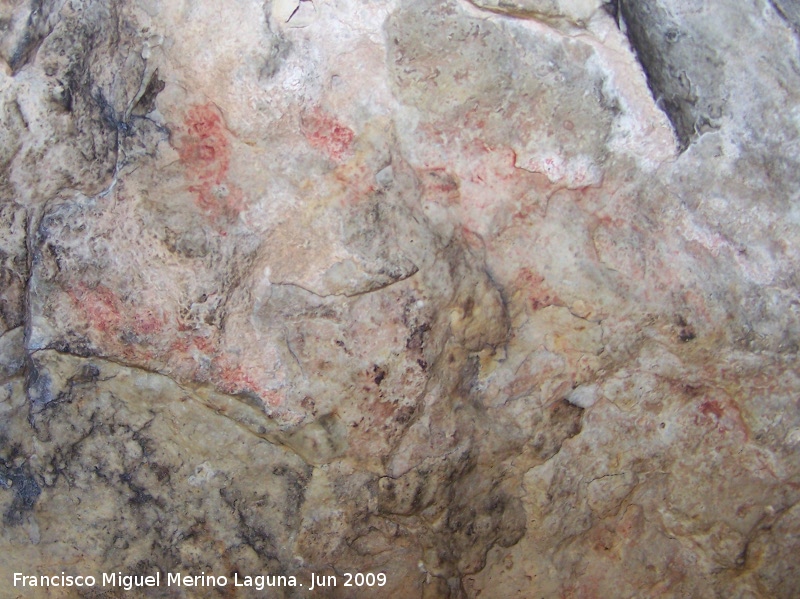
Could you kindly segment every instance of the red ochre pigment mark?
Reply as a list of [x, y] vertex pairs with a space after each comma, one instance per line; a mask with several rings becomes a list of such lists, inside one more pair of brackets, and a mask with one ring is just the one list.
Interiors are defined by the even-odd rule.
[[530, 303], [531, 309], [535, 311], [553, 305], [560, 305], [560, 300], [557, 294], [546, 285], [544, 277], [529, 268], [522, 268], [519, 272], [517, 280], [520, 285], [527, 290]]
[[471, 164], [470, 181], [477, 184], [494, 186], [507, 185], [526, 176], [526, 172], [519, 169], [515, 166], [517, 158], [514, 150], [509, 147], [503, 146], [494, 147], [488, 145], [481, 140], [474, 140], [464, 146], [464, 155], [468, 156]]
[[349, 206], [357, 204], [374, 196], [377, 189], [375, 185], [375, 174], [363, 161], [357, 160], [352, 160], [337, 167], [334, 172], [334, 177], [341, 188], [341, 204], [345, 206]]
[[234, 394], [246, 392], [250, 392], [260, 397], [269, 407], [276, 407], [282, 403], [282, 396], [276, 391], [264, 388], [249, 371], [239, 364], [232, 364], [226, 356], [215, 357], [212, 363], [212, 380], [219, 389], [227, 393]]
[[180, 338], [173, 341], [170, 345], [169, 349], [170, 353], [185, 353], [191, 350], [197, 350], [204, 354], [208, 354], [214, 351], [215, 347], [215, 342], [212, 338], [195, 335]]
[[485, 109], [479, 109], [476, 105], [466, 111], [461, 118], [461, 121], [465, 130], [484, 130], [486, 125], [486, 120], [489, 114], [489, 111]]
[[219, 185], [208, 182], [204, 182], [203, 184], [190, 186], [189, 190], [196, 194], [196, 204], [213, 218], [218, 219], [222, 217], [233, 218], [237, 217], [244, 208], [243, 194], [239, 186], [223, 184]]
[[242, 366], [236, 365], [233, 366], [217, 362], [215, 370], [219, 380], [220, 387], [227, 392], [232, 393], [247, 391], [256, 391], [259, 386], [255, 380]]
[[230, 145], [221, 117], [213, 105], [209, 104], [191, 107], [185, 120], [185, 134], [178, 149], [181, 162], [186, 166], [187, 174], [205, 181], [210, 181], [221, 184], [227, 174], [230, 161]]
[[713, 414], [718, 420], [722, 418], [724, 414], [724, 410], [722, 406], [717, 401], [713, 400], [708, 400], [703, 403], [700, 407], [700, 412], [706, 416]]
[[101, 285], [91, 288], [84, 285], [79, 285], [68, 292], [71, 299], [90, 326], [105, 334], [114, 334], [119, 332], [123, 318], [121, 314], [120, 300], [111, 290]]
[[149, 336], [160, 332], [165, 326], [165, 319], [154, 310], [146, 308], [136, 308], [125, 304], [121, 298], [110, 289], [102, 285], [91, 287], [81, 284], [72, 289], [68, 293], [79, 313], [83, 315], [89, 326], [99, 331], [105, 335], [117, 337], [126, 333], [141, 337]]
[[720, 401], [712, 399], [706, 399], [699, 405], [698, 410], [701, 415], [695, 415], [694, 420], [695, 425], [710, 425], [715, 428], [720, 434], [724, 435], [729, 432], [733, 432], [742, 436], [744, 440], [749, 439], [750, 433], [739, 408], [734, 402], [726, 400]]
[[419, 177], [424, 189], [424, 196], [427, 200], [432, 201], [449, 206], [458, 204], [460, 199], [460, 190], [458, 180], [443, 168], [432, 168], [419, 172]]
[[143, 310], [133, 313], [131, 321], [131, 327], [134, 333], [138, 335], [152, 335], [161, 331], [165, 324], [163, 320], [151, 310]]
[[463, 224], [460, 229], [462, 238], [471, 248], [480, 249], [487, 247], [483, 235], [467, 224]]
[[302, 128], [304, 136], [312, 147], [322, 150], [331, 158], [337, 161], [341, 160], [342, 156], [349, 150], [355, 133], [349, 128], [336, 121], [332, 116], [324, 112], [320, 108], [316, 108], [302, 117]]
[[177, 149], [180, 159], [186, 170], [186, 176], [190, 183], [188, 190], [195, 194], [195, 203], [214, 220], [224, 218], [231, 219], [237, 217], [244, 207], [243, 194], [239, 187], [227, 181], [227, 177], [231, 158], [231, 150], [228, 131], [225, 127], [221, 115], [212, 103], [190, 107], [184, 123], [184, 133], [180, 139], [180, 145]]

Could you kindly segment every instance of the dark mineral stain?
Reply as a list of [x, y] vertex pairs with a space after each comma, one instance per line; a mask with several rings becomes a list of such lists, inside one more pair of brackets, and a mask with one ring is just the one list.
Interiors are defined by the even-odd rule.
[[374, 379], [375, 384], [379, 386], [386, 377], [386, 372], [376, 364], [374, 364], [372, 370], [374, 375]]
[[473, 297], [469, 297], [466, 301], [463, 308], [464, 318], [468, 318], [472, 316], [475, 304]]
[[131, 114], [142, 116], [152, 112], [155, 108], [155, 101], [157, 96], [165, 87], [166, 83], [158, 78], [158, 68], [153, 73], [144, 92], [133, 109]]
[[17, 525], [23, 522], [24, 513], [32, 511], [41, 493], [41, 489], [27, 466], [9, 467], [4, 461], [0, 461], [0, 487], [13, 491], [14, 497], [11, 504], [3, 517], [4, 525]]
[[28, 370], [26, 384], [26, 389], [29, 402], [35, 407], [40, 408], [46, 405], [55, 399], [52, 388], [52, 380], [46, 370], [38, 368], [34, 361]]
[[676, 323], [680, 330], [679, 329], [678, 337], [680, 341], [685, 343], [692, 340], [696, 339], [696, 334], [693, 326], [688, 323], [685, 318], [680, 315], [676, 317]]
[[131, 474], [127, 473], [124, 473], [119, 476], [120, 481], [126, 484], [132, 493], [128, 500], [130, 504], [138, 506], [153, 501], [154, 497], [143, 487], [133, 482], [133, 478]]
[[424, 336], [430, 329], [430, 324], [424, 323], [416, 327], [415, 327], [410, 336], [405, 343], [408, 350], [422, 349], [424, 346]]

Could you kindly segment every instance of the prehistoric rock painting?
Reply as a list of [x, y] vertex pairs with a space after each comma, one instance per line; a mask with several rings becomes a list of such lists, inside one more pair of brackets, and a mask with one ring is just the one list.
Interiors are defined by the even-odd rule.
[[0, 2], [0, 553], [0, 595], [18, 597], [390, 597], [398, 598], [797, 597], [800, 542], [800, 369], [800, 284], [798, 12], [791, 2], [660, 0], [394, 0], [383, 2], [287, 0], [259, 2], [129, 0], [66, 2]]

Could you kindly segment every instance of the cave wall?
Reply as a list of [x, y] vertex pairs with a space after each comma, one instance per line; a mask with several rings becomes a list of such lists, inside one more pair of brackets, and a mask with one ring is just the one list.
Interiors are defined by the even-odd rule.
[[[0, 358], [0, 584], [22, 597], [118, 597], [119, 587], [13, 589], [13, 574], [146, 574], [287, 575], [304, 586], [270, 588], [273, 597], [796, 597], [800, 591], [800, 369], [800, 251], [800, 67], [795, 3], [784, 1], [600, 0], [187, 1], [133, 0], [6, 0], [0, 4]], [[227, 586], [139, 588], [142, 597], [256, 597], [267, 591]], [[341, 587], [346, 572], [385, 573], [386, 584], [374, 589]], [[335, 576], [340, 586], [309, 590], [313, 575]]]

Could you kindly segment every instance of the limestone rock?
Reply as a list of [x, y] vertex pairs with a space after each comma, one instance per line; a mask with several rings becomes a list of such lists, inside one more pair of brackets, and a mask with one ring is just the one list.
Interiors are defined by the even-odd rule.
[[551, 22], [567, 21], [571, 23], [584, 25], [601, 7], [603, 3], [598, 0], [518, 0], [514, 1], [500, 0], [471, 0], [477, 7], [499, 13], [526, 18], [533, 18]]
[[[791, 2], [719, 2], [711, 9], [696, 0], [589, 1], [273, 0], [268, 2], [83, 0], [2, 3], [0, 17], [0, 545], [4, 589], [14, 574], [96, 576], [97, 586], [65, 590], [68, 597], [116, 597], [120, 585], [101, 586], [102, 574], [161, 575], [161, 588], [137, 588], [137, 597], [338, 597], [795, 597], [800, 591], [796, 566], [800, 472], [799, 348], [800, 344], [800, 216], [798, 15]], [[236, 576], [280, 575], [304, 586], [233, 587]], [[168, 573], [218, 577], [197, 588], [165, 586]], [[342, 586], [356, 572], [385, 575], [379, 588]], [[16, 589], [22, 597], [55, 596], [53, 590]]]

